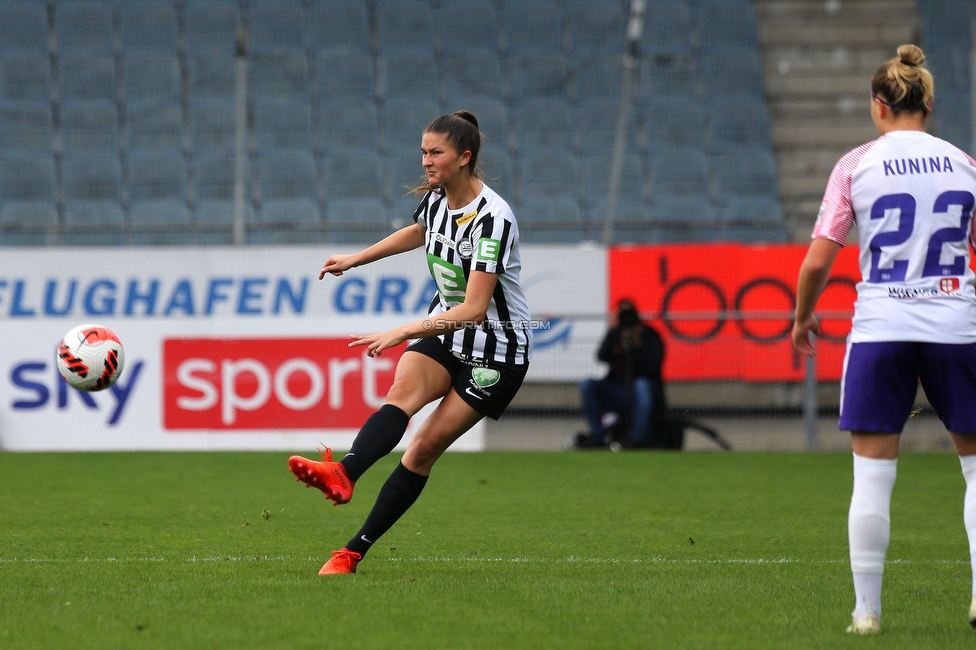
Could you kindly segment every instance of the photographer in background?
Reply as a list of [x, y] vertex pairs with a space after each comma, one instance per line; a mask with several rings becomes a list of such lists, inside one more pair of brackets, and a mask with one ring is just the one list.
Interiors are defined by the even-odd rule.
[[589, 438], [578, 440], [580, 447], [605, 447], [608, 441], [603, 419], [605, 414], [614, 413], [621, 419], [628, 434], [624, 440], [615, 440], [625, 447], [654, 447], [655, 407], [663, 407], [662, 365], [664, 358], [664, 345], [659, 333], [652, 327], [642, 322], [634, 303], [628, 299], [623, 299], [618, 303], [616, 312], [611, 318], [610, 327], [597, 353], [598, 360], [609, 364], [609, 371], [604, 379], [585, 379], [580, 386], [584, 414], [588, 428]]

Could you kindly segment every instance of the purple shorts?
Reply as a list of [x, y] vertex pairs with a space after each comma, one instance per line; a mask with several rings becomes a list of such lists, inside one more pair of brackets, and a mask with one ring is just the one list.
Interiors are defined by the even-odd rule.
[[919, 381], [929, 402], [948, 431], [959, 434], [976, 433], [976, 344], [947, 344], [916, 342], [866, 342], [848, 343], [841, 384], [841, 410], [839, 426], [841, 430], [884, 433], [901, 433], [914, 403]]

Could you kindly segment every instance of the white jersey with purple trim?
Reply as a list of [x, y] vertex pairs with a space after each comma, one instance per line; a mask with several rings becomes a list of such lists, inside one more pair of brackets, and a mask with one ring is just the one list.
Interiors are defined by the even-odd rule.
[[917, 341], [959, 344], [976, 342], [976, 278], [970, 267], [970, 244], [975, 244], [973, 224], [976, 198], [976, 161], [951, 144], [920, 131], [893, 131], [857, 148], [840, 159], [830, 177], [812, 238], [827, 238], [844, 245], [852, 226], [857, 226], [861, 280], [857, 285], [857, 295], [850, 342], [891, 341]]
[[497, 274], [497, 281], [485, 320], [479, 325], [472, 324], [455, 332], [443, 335], [455, 353], [474, 358], [517, 364], [529, 363], [531, 351], [530, 317], [524, 294], [519, 284], [520, 263], [518, 227], [512, 211], [506, 202], [486, 185], [472, 202], [457, 210], [449, 209], [445, 195], [429, 192], [424, 197], [414, 216], [415, 221], [425, 227], [425, 248], [429, 268], [437, 288], [427, 313], [433, 317], [463, 302], [470, 270]]

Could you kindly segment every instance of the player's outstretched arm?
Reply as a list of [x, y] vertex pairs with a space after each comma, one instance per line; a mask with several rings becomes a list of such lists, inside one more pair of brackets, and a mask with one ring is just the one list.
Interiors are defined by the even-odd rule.
[[471, 271], [468, 278], [464, 302], [440, 314], [384, 332], [363, 336], [354, 336], [349, 347], [366, 346], [366, 352], [370, 357], [381, 354], [383, 350], [398, 345], [406, 340], [434, 336], [466, 327], [470, 325], [480, 323], [485, 319], [498, 277], [496, 274], [479, 271]]
[[390, 256], [418, 248], [424, 244], [424, 227], [419, 224], [412, 224], [393, 233], [382, 240], [358, 253], [330, 256], [320, 270], [319, 279], [323, 279], [326, 274], [341, 276], [344, 271]]
[[820, 336], [819, 322], [813, 312], [829, 278], [830, 272], [841, 245], [829, 239], [817, 238], [812, 241], [800, 269], [797, 286], [797, 298], [792, 336], [795, 349], [802, 355], [812, 356], [816, 353], [810, 337], [810, 333]]

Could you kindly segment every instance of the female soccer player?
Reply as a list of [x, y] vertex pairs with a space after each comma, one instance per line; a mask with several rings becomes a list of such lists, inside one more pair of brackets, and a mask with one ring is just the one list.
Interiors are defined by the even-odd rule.
[[379, 492], [376, 502], [359, 532], [321, 568], [319, 575], [352, 573], [372, 545], [406, 512], [423, 490], [434, 463], [454, 441], [485, 416], [498, 419], [519, 389], [528, 368], [531, 344], [528, 308], [520, 285], [519, 231], [510, 206], [480, 179], [477, 164], [481, 138], [475, 116], [465, 110], [435, 119], [423, 133], [421, 150], [425, 181], [416, 191], [424, 196], [414, 216], [415, 222], [356, 254], [330, 256], [320, 271], [319, 278], [424, 246], [430, 271], [437, 287], [426, 318], [386, 332], [365, 336], [354, 336], [350, 346], [365, 346], [368, 355], [376, 355], [407, 340], [415, 339], [400, 358], [386, 402], [362, 427], [346, 457], [334, 463], [327, 448], [322, 463], [292, 456], [288, 466], [298, 479], [321, 490], [337, 505], [349, 502], [358, 477], [399, 443], [410, 419], [425, 405], [441, 398], [441, 402], [418, 429], [396, 469]]
[[[913, 404], [919, 380], [935, 411], [951, 434], [967, 485], [963, 515], [974, 568], [974, 592], [976, 596], [976, 298], [969, 246], [974, 245], [973, 212], [976, 189], [976, 161], [955, 147], [925, 133], [925, 120], [933, 108], [934, 83], [920, 48], [903, 44], [894, 57], [880, 67], [871, 81], [871, 115], [880, 137], [842, 156], [830, 176], [810, 246], [799, 273], [793, 341], [799, 353], [810, 356], [816, 352], [809, 333], [821, 334], [814, 310], [836, 256], [854, 224], [858, 233], [862, 281], [858, 283], [852, 329], [848, 339], [841, 389], [840, 429], [852, 431], [854, 483], [849, 515], [849, 545], [856, 601], [849, 633], [880, 633], [882, 573], [890, 534], [890, 499], [895, 478], [900, 435]], [[976, 597], [970, 607], [970, 622], [976, 626]]]

